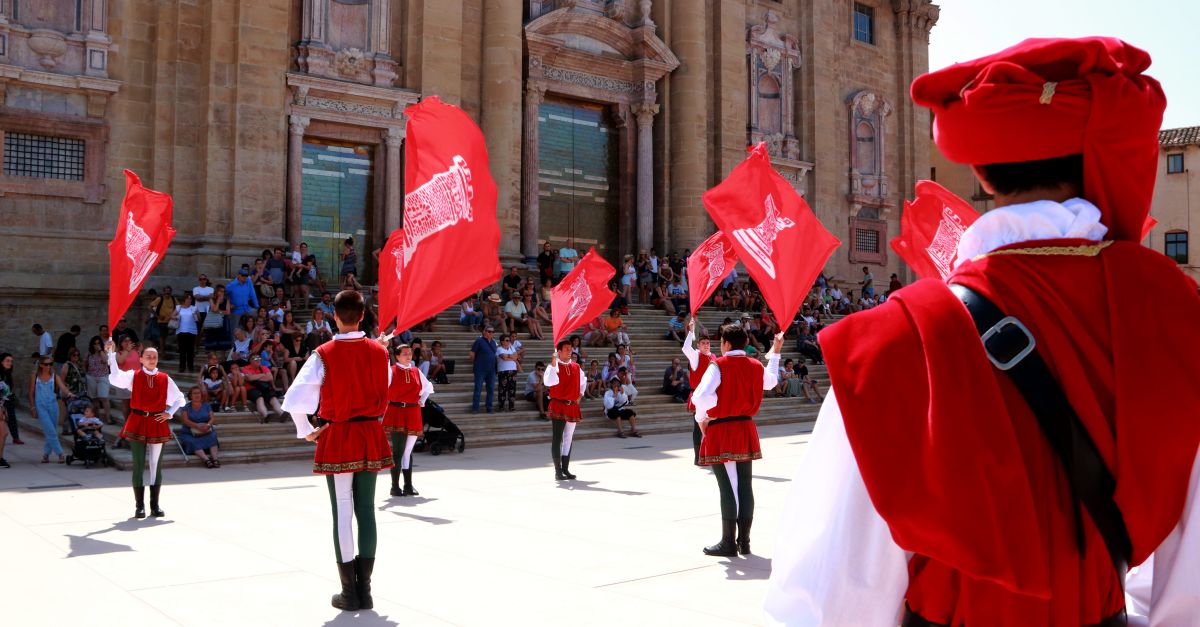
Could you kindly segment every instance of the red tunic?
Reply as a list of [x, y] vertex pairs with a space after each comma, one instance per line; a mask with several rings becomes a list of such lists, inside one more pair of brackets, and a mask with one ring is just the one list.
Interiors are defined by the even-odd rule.
[[[698, 367], [689, 373], [689, 388], [694, 391], [699, 384], [710, 363], [714, 360], [710, 354], [700, 353], [698, 359]], [[691, 399], [691, 393], [689, 393], [687, 407], [689, 412], [694, 413], [695, 407]]]
[[[901, 548], [912, 553], [906, 603], [925, 619], [950, 625], [1059, 627], [1095, 624], [1124, 608], [1120, 585], [1100, 535], [1085, 514], [1083, 555], [1074, 537], [1073, 498], [1058, 460], [1017, 388], [988, 361], [969, 315], [943, 282], [925, 279], [895, 293], [885, 305], [849, 317], [821, 333], [830, 373], [852, 449], [872, 502]], [[1188, 471], [1200, 442], [1200, 422], [1179, 407], [1200, 407], [1200, 368], [1191, 352], [1176, 347], [1200, 345], [1200, 303], [1195, 286], [1168, 259], [1133, 242], [1116, 242], [1101, 251], [1091, 242], [1060, 240], [1014, 245], [962, 266], [948, 281], [973, 288], [1030, 328], [1039, 349], [1117, 480], [1116, 498], [1134, 545], [1131, 567], [1144, 561], [1178, 522], [1187, 496]], [[1153, 294], [1155, 299], [1131, 298], [1131, 294]]]
[[367, 471], [374, 472], [393, 466], [391, 449], [380, 420], [387, 407], [388, 385], [387, 379], [388, 357], [386, 349], [376, 342], [365, 339], [329, 341], [316, 349], [324, 366], [324, 376], [321, 388], [318, 415], [329, 423], [318, 439], [314, 462], [314, 473], [329, 474]]
[[559, 361], [558, 366], [558, 372], [559, 382], [549, 389], [550, 402], [547, 414], [551, 419], [572, 422], [580, 422], [582, 417], [579, 405], [580, 393], [580, 379], [583, 375], [580, 367], [576, 362], [566, 363]]
[[710, 421], [706, 427], [700, 450], [700, 465], [708, 465], [729, 462], [751, 461], [762, 457], [757, 429], [753, 419], [759, 408], [763, 393], [764, 368], [760, 362], [747, 356], [724, 356], [711, 360], [718, 366], [722, 380], [717, 390], [717, 405], [708, 411]]
[[[423, 422], [419, 403], [422, 386], [418, 370], [414, 367], [404, 368], [393, 363], [391, 384], [388, 390], [388, 405], [383, 424], [384, 431], [390, 433], [399, 433], [405, 435], [421, 435], [423, 431]], [[395, 405], [402, 402], [403, 407]]]
[[[161, 370], [151, 377], [140, 366], [134, 373], [130, 402], [130, 408], [137, 411], [130, 411], [121, 432], [120, 437], [128, 440], [150, 444], [167, 442], [173, 440], [167, 421], [158, 421], [155, 416], [165, 411], [169, 377]], [[154, 415], [148, 416], [138, 412], [146, 412]]]

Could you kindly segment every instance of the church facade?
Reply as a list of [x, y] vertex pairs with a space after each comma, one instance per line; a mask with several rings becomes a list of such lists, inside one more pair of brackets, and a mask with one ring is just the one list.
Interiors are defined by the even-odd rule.
[[148, 284], [191, 288], [198, 273], [225, 278], [265, 248], [309, 243], [326, 275], [336, 275], [342, 240], [352, 236], [371, 282], [370, 254], [402, 220], [405, 107], [431, 94], [461, 107], [480, 124], [488, 142], [505, 263], [529, 260], [545, 241], [595, 247], [611, 261], [652, 248], [661, 254], [693, 248], [714, 231], [700, 198], [744, 158], [746, 145], [766, 141], [776, 169], [802, 193], [825, 226], [843, 241], [827, 272], [852, 284], [866, 265], [879, 277], [904, 270], [886, 242], [897, 233], [903, 198], [930, 170], [929, 113], [912, 105], [907, 95], [911, 80], [928, 69], [928, 39], [939, 9], [926, 0], [41, 0], [0, 0], [0, 211], [3, 336], [36, 320], [59, 332], [68, 322], [98, 319], [105, 302], [107, 250], [123, 191], [122, 169], [135, 170], [147, 186], [173, 195], [178, 237]]

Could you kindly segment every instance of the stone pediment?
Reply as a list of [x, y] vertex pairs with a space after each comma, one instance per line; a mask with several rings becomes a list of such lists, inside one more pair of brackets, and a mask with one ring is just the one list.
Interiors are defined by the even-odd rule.
[[[595, 56], [599, 49], [601, 56], [610, 56], [629, 62], [638, 62], [662, 70], [650, 80], [655, 80], [679, 66], [679, 60], [662, 40], [656, 36], [653, 23], [644, 23], [631, 27], [621, 21], [587, 11], [571, 8], [562, 8], [550, 12], [528, 23], [525, 28], [526, 40], [531, 56], [538, 56], [547, 61], [557, 54], [568, 53]], [[579, 44], [590, 41], [591, 49]]]

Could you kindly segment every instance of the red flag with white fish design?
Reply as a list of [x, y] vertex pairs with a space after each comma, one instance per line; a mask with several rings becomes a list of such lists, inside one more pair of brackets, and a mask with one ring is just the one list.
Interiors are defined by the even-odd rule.
[[921, 278], [935, 278], [944, 279], [954, 270], [958, 245], [966, 229], [978, 219], [980, 214], [968, 203], [937, 183], [922, 179], [915, 185], [916, 199], [906, 202], [901, 217], [901, 233], [890, 241], [891, 247], [913, 270]]
[[615, 275], [615, 269], [592, 248], [566, 277], [552, 289], [551, 302], [553, 325], [553, 338], [555, 344], [570, 333], [609, 309], [615, 295], [608, 287], [608, 283]]
[[121, 206], [116, 232], [108, 247], [110, 259], [110, 276], [108, 318], [109, 329], [113, 328], [135, 299], [145, 280], [162, 259], [176, 232], [172, 226], [173, 200], [168, 194], [145, 188], [136, 174], [129, 170], [124, 170], [127, 187], [126, 194]]
[[689, 284], [690, 311], [694, 315], [718, 287], [722, 281], [734, 268], [737, 262], [737, 254], [730, 239], [722, 232], [718, 231], [707, 239], [692, 252], [687, 261], [687, 273]]

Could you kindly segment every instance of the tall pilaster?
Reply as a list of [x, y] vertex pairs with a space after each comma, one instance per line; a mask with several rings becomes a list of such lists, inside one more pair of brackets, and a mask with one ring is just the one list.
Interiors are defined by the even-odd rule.
[[[706, 11], [698, 10], [693, 2], [675, 0], [670, 4], [671, 11], [669, 24], [672, 49], [682, 64], [671, 75], [669, 109], [671, 178], [670, 201], [671, 235], [669, 245], [673, 249], [693, 248], [706, 237], [706, 217], [701, 201], [702, 194], [707, 191], [710, 147], [709, 126], [708, 59], [710, 54], [706, 24]], [[664, 249], [661, 254], [671, 252]]]
[[304, 133], [310, 121], [307, 117], [292, 115], [289, 121], [287, 205], [286, 222], [286, 237], [289, 244], [296, 245], [301, 239], [303, 143]]
[[637, 147], [637, 191], [636, 218], [637, 232], [636, 237], [638, 252], [647, 251], [654, 246], [653, 229], [654, 224], [653, 151], [653, 120], [659, 109], [659, 105], [651, 103], [640, 103], [633, 108], [633, 112], [636, 117], [638, 134]]
[[388, 237], [395, 230], [401, 226], [403, 172], [401, 165], [401, 149], [403, 142], [403, 131], [396, 127], [392, 127], [383, 132], [386, 149], [386, 180], [385, 185], [384, 238]]
[[521, 249], [527, 259], [535, 259], [538, 254], [539, 224], [539, 178], [538, 165], [539, 135], [538, 118], [539, 108], [544, 98], [546, 87], [541, 81], [529, 80], [526, 84], [524, 112], [523, 155], [523, 175], [524, 209], [521, 216]]
[[[491, 170], [497, 185], [497, 215], [501, 232], [500, 252], [503, 257], [516, 257], [526, 252], [521, 235], [522, 219], [521, 177], [522, 143], [522, 0], [485, 0], [483, 7], [483, 50], [481, 127], [488, 145]], [[536, 251], [536, 228], [534, 235]]]

